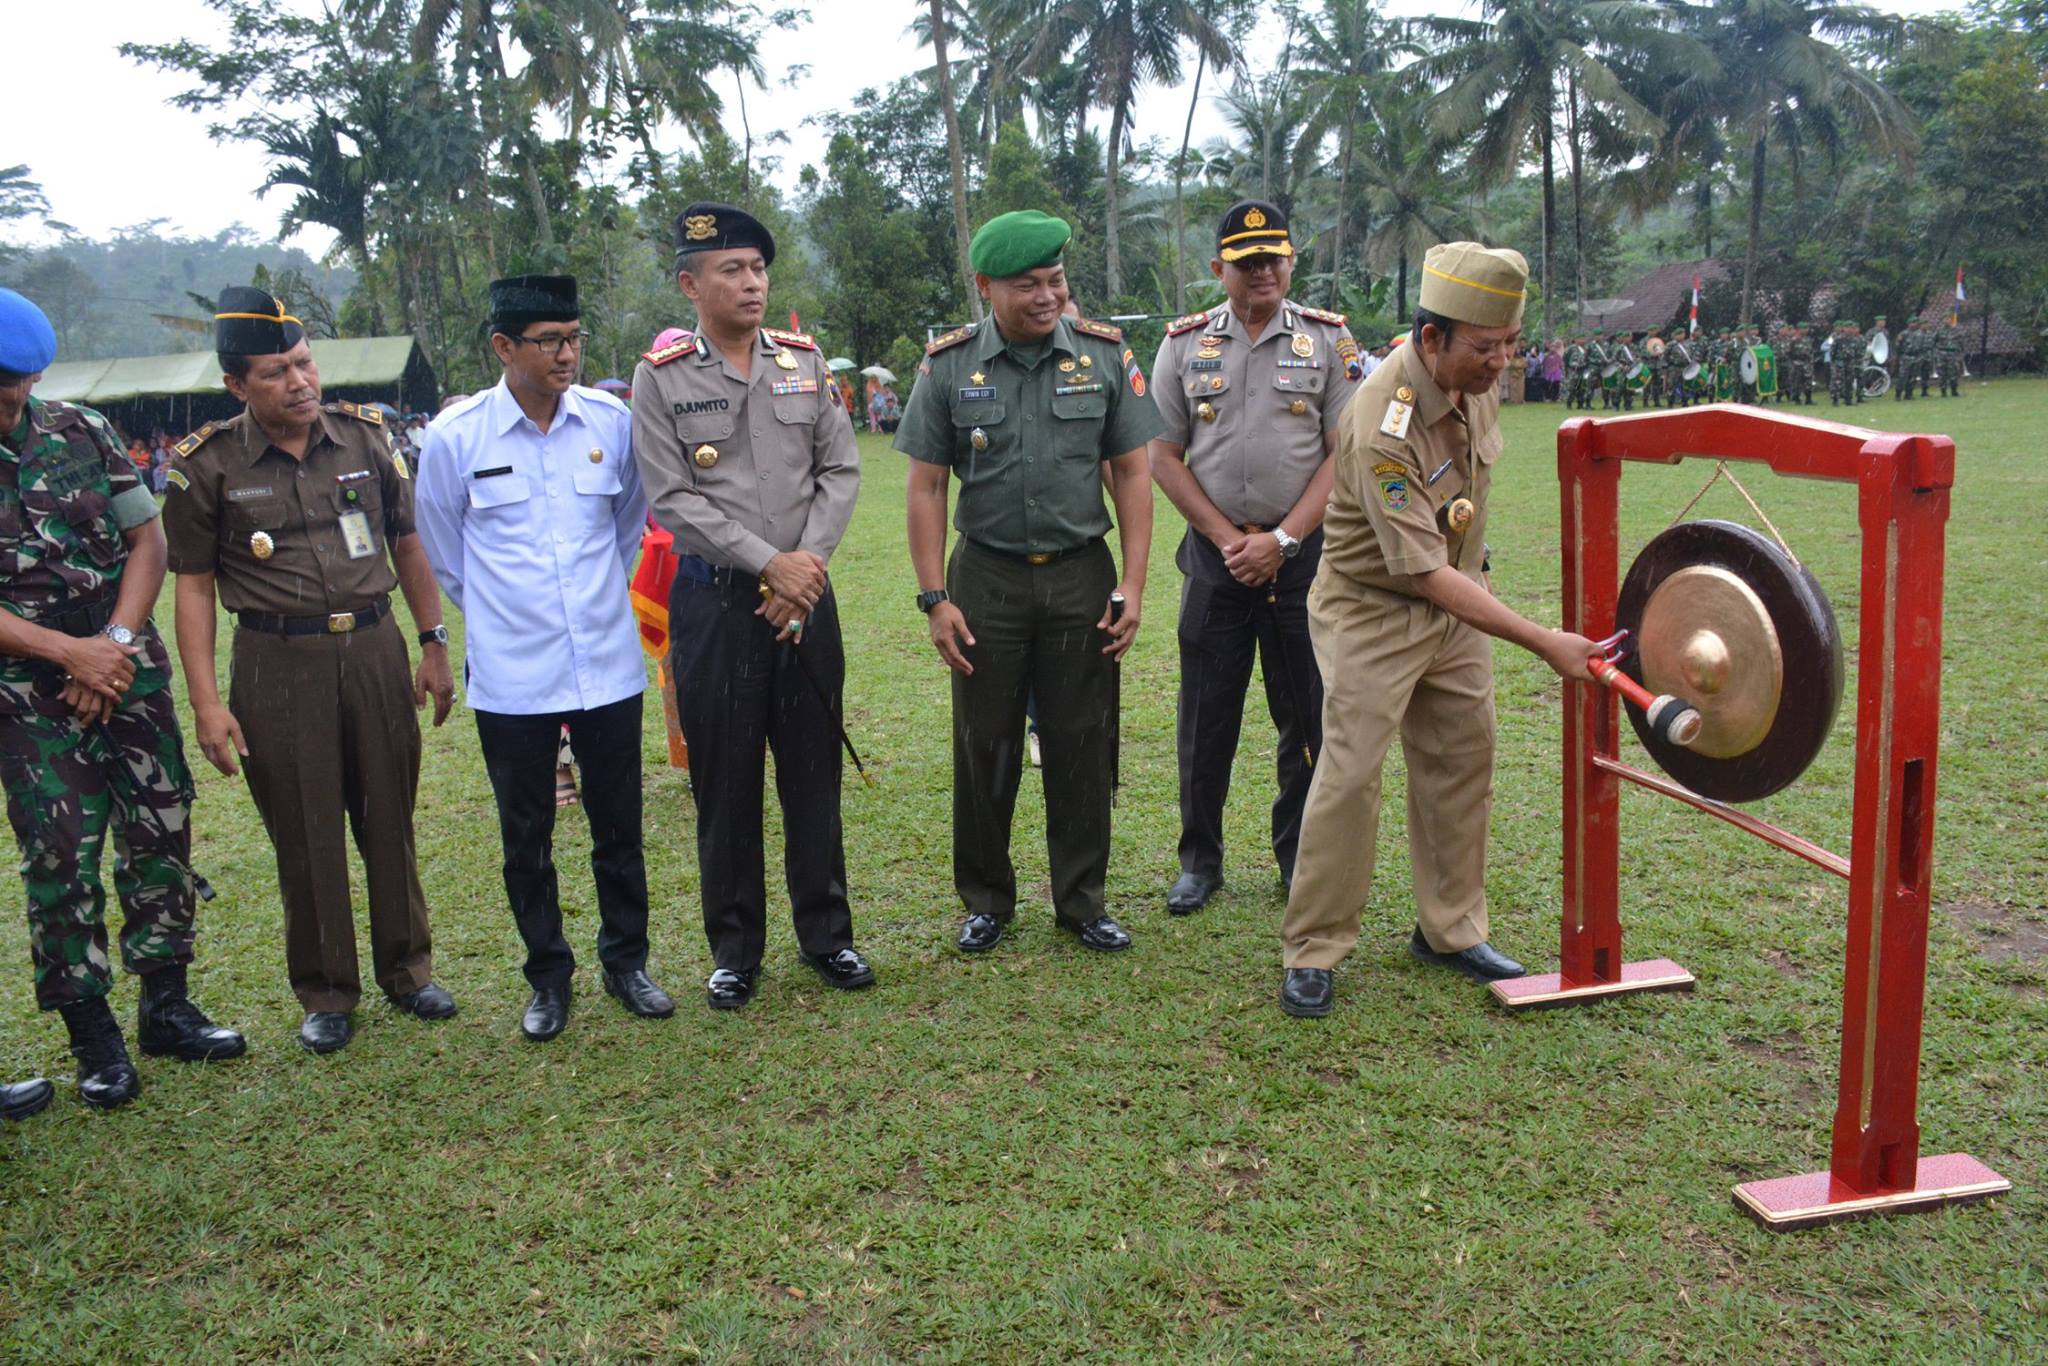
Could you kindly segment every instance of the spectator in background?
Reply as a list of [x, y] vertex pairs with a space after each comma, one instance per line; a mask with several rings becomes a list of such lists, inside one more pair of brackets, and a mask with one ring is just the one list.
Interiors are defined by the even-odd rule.
[[1557, 402], [1562, 395], [1564, 376], [1563, 339], [1553, 339], [1545, 350], [1542, 365], [1543, 392], [1538, 396], [1541, 402]]

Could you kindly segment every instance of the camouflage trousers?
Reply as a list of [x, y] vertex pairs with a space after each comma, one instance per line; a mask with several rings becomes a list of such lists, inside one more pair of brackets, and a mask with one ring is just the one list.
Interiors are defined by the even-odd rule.
[[164, 687], [141, 697], [128, 697], [103, 724], [86, 730], [71, 718], [28, 714], [0, 715], [0, 780], [4, 780], [9, 818], [21, 851], [37, 1000], [43, 1010], [107, 995], [112, 985], [100, 855], [110, 829], [114, 837], [113, 882], [125, 915], [121, 938], [123, 962], [137, 973], [191, 960], [196, 889], [189, 864], [192, 787], [170, 689]]

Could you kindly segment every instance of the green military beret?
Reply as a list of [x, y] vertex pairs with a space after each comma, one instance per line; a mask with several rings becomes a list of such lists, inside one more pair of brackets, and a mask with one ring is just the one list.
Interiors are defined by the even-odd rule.
[[1058, 263], [1061, 253], [1073, 234], [1069, 223], [1034, 209], [1004, 213], [983, 224], [970, 243], [970, 262], [975, 272], [994, 278], [1006, 278]]

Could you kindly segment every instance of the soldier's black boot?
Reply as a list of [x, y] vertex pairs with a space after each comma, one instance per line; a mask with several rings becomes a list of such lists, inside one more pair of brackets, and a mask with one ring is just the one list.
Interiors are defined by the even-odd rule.
[[109, 1109], [131, 1101], [140, 1091], [139, 1076], [129, 1056], [120, 1028], [104, 996], [66, 1005], [60, 1008], [71, 1038], [71, 1050], [76, 1060], [79, 1099], [96, 1108]]
[[138, 1011], [138, 1040], [144, 1055], [167, 1056], [187, 1061], [217, 1061], [241, 1056], [247, 1049], [243, 1035], [215, 1024], [187, 997], [187, 965], [174, 963], [142, 976]]

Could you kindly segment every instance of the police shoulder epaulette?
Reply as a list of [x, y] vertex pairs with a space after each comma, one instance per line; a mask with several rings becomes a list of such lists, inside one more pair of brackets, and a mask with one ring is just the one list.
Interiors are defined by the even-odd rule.
[[660, 348], [644, 352], [642, 358], [652, 365], [658, 366], [695, 353], [698, 343], [696, 336], [689, 336]]
[[771, 340], [783, 345], [814, 351], [819, 349], [814, 338], [808, 334], [771, 328], [763, 328], [765, 335]]
[[935, 339], [928, 344], [925, 350], [927, 356], [935, 355], [942, 351], [967, 340], [973, 334], [974, 328], [970, 326], [956, 329]]
[[1314, 307], [1300, 306], [1297, 311], [1301, 316], [1336, 326], [1344, 326], [1348, 323], [1346, 315]]
[[329, 411], [336, 411], [373, 425], [382, 426], [385, 421], [381, 410], [372, 405], [359, 405], [345, 400], [326, 405]]
[[180, 457], [188, 457], [198, 450], [204, 443], [219, 432], [221, 426], [216, 422], [209, 422], [189, 434], [174, 446], [174, 453]]
[[1114, 342], [1121, 342], [1123, 338], [1122, 330], [1115, 325], [1090, 319], [1082, 318], [1074, 321], [1075, 329], [1085, 334]]
[[1176, 336], [1196, 329], [1203, 326], [1210, 320], [1206, 311], [1188, 314], [1174, 320], [1167, 325], [1166, 332], [1168, 336]]

